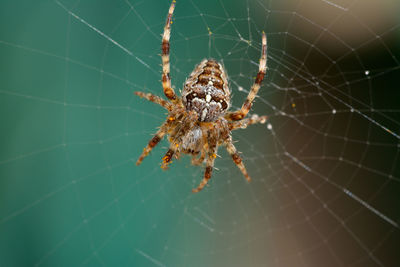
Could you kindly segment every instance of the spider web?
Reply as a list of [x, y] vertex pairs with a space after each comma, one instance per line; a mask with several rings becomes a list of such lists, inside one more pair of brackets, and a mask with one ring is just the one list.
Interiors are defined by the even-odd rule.
[[169, 143], [163, 141], [138, 168], [134, 163], [145, 145], [165, 118], [165, 110], [132, 95], [137, 90], [162, 95], [160, 57], [161, 34], [170, 2], [158, 0], [140, 1], [56, 1], [3, 1], [1, 5], [0, 66], [1, 79], [0, 98], [1, 134], [0, 171], [1, 175], [0, 228], [0, 266], [7, 266], [308, 266], [399, 266], [400, 216], [399, 200], [400, 186], [400, 94], [398, 90], [400, 36], [397, 1], [318, 0], [178, 1], [173, 19], [171, 42], [172, 83], [178, 91], [196, 63], [205, 57], [212, 57], [222, 62], [227, 70], [233, 96], [233, 109], [241, 106], [257, 73], [262, 31], [266, 31], [268, 42], [268, 72], [251, 112], [270, 117], [266, 123], [232, 133], [253, 182], [248, 184], [222, 147], [210, 185], [197, 195], [190, 192], [202, 179], [203, 168], [191, 166], [188, 157], [175, 161], [166, 173], [158, 167]]

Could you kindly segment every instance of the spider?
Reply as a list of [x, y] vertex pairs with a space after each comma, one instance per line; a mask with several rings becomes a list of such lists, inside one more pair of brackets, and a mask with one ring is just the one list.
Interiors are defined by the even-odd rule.
[[163, 99], [153, 94], [141, 92], [134, 92], [139, 96], [164, 107], [168, 112], [167, 118], [145, 148], [136, 163], [138, 166], [166, 134], [171, 145], [162, 160], [162, 168], [166, 170], [173, 157], [179, 158], [181, 153], [190, 154], [192, 158], [192, 165], [206, 164], [204, 176], [198, 187], [191, 191], [198, 192], [208, 183], [211, 176], [215, 160], [217, 156], [217, 150], [220, 145], [224, 145], [235, 163], [249, 182], [251, 179], [232, 141], [231, 131], [241, 128], [243, 129], [252, 124], [259, 123], [265, 123], [267, 116], [260, 116], [254, 115], [249, 118], [245, 118], [249, 111], [260, 87], [266, 71], [266, 34], [262, 32], [262, 52], [257, 76], [245, 101], [240, 109], [229, 113], [230, 101], [230, 91], [227, 80], [227, 76], [223, 66], [214, 59], [204, 59], [197, 65], [185, 83], [180, 98], [175, 93], [171, 86], [169, 53], [170, 45], [169, 41], [171, 28], [170, 28], [172, 16], [175, 8], [175, 0], [173, 0], [170, 6], [164, 29], [162, 41], [162, 85], [165, 95], [169, 101]]

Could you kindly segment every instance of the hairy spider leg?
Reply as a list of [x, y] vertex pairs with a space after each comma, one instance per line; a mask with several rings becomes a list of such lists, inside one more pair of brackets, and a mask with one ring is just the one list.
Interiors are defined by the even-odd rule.
[[170, 165], [171, 161], [171, 160], [174, 155], [175, 154], [178, 158], [179, 156], [179, 144], [181, 144], [181, 138], [192, 128], [197, 121], [198, 117], [197, 113], [195, 111], [191, 111], [187, 113], [186, 112], [182, 113], [183, 118], [181, 122], [178, 122], [179, 124], [175, 130], [175, 131], [170, 134], [171, 139], [170, 140], [170, 145], [169, 149], [165, 155], [162, 159], [162, 163], [161, 168], [163, 169], [167, 169], [169, 163]]
[[200, 156], [198, 156], [198, 153], [192, 155], [191, 164], [197, 166], [197, 165], [201, 165], [204, 161], [205, 157], [206, 153], [205, 155], [204, 149], [202, 149], [201, 152]]
[[[170, 140], [170, 146], [168, 150], [162, 159], [162, 163], [161, 168], [165, 170], [168, 169], [168, 165], [173, 162], [171, 160], [174, 155], [178, 149], [179, 147], [179, 143], [180, 143], [176, 138], [172, 140]], [[182, 135], [182, 131], [181, 129], [179, 135]]]
[[163, 107], [169, 111], [171, 111], [173, 107], [172, 108], [172, 104], [158, 96], [154, 95], [150, 93], [146, 93], [137, 91], [138, 92], [134, 92], [134, 94], [142, 98], [144, 98], [151, 102], [155, 103]]
[[182, 126], [178, 128], [178, 131], [174, 134], [174, 138], [171, 137], [170, 144], [170, 146], [168, 150], [162, 159], [162, 163], [161, 168], [165, 170], [168, 169], [168, 165], [173, 162], [171, 160], [172, 158], [179, 148], [180, 138], [184, 135], [185, 131], [186, 133], [185, 128], [187, 128]]
[[168, 164], [172, 163], [171, 162], [171, 160], [176, 151], [176, 149], [170, 148], [166, 153], [162, 159], [163, 162], [162, 163], [161, 168], [165, 170], [168, 168]]
[[231, 131], [238, 129], [244, 129], [248, 127], [250, 125], [259, 123], [264, 124], [266, 121], [268, 117], [266, 116], [259, 116], [255, 114], [250, 118], [247, 118], [239, 121], [229, 122], [229, 127]]
[[252, 181], [251, 180], [250, 176], [249, 176], [245, 167], [240, 156], [239, 155], [235, 147], [232, 142], [232, 140], [230, 137], [226, 142], [226, 148], [229, 154], [231, 155], [232, 159], [237, 166], [245, 177], [248, 182]]
[[170, 46], [169, 40], [170, 38], [172, 18], [175, 6], [175, 0], [173, 0], [169, 9], [168, 15], [166, 21], [166, 22], [162, 39], [162, 69], [163, 67], [162, 74], [162, 84], [165, 96], [174, 103], [178, 103], [180, 101], [176, 94], [171, 86], [170, 71], [170, 58], [169, 54]]
[[149, 142], [147, 146], [144, 148], [142, 153], [136, 163], [136, 165], [140, 165], [143, 160], [151, 151], [156, 145], [160, 142], [167, 132], [169, 127], [170, 127], [171, 122], [172, 121], [168, 120], [167, 121], [163, 123], [159, 130], [157, 132]]
[[259, 71], [248, 95], [240, 110], [238, 110], [234, 112], [228, 112], [225, 116], [226, 119], [233, 121], [241, 120], [242, 119], [246, 116], [250, 109], [252, 105], [252, 103], [258, 92], [266, 72], [266, 63], [267, 57], [266, 53], [267, 45], [266, 36], [264, 32], [262, 34], [262, 52], [259, 64]]
[[206, 155], [206, 148], [202, 148], [200, 154], [199, 158], [198, 156], [198, 152], [197, 154], [193, 154], [192, 157], [191, 164], [194, 165], [200, 165], [204, 162]]
[[203, 180], [200, 183], [197, 188], [193, 189], [192, 190], [193, 193], [197, 193], [197, 192], [201, 191], [211, 178], [212, 172], [217, 151], [218, 147], [216, 144], [212, 144], [214, 145], [210, 145], [210, 147], [208, 151], [208, 156], [207, 158], [205, 171]]

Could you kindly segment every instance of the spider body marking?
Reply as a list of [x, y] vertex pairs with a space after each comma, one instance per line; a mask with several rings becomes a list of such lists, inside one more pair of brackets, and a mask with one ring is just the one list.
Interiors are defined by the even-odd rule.
[[207, 122], [211, 122], [215, 121], [225, 113], [229, 107], [230, 103], [230, 92], [225, 72], [223, 66], [213, 59], [204, 59], [201, 63], [197, 65], [185, 83], [182, 93], [182, 101], [188, 111], [192, 110], [196, 111], [199, 116], [199, 121]]
[[203, 180], [192, 192], [198, 192], [204, 188], [211, 176], [219, 145], [225, 146], [233, 161], [238, 167], [247, 180], [251, 180], [239, 154], [233, 144], [231, 131], [238, 129], [243, 129], [252, 124], [265, 123], [267, 116], [254, 115], [249, 118], [245, 118], [248, 113], [260, 87], [266, 71], [266, 37], [263, 31], [262, 36], [261, 58], [257, 75], [254, 83], [240, 110], [229, 112], [231, 97], [226, 74], [224, 67], [214, 59], [204, 59], [195, 68], [184, 84], [181, 97], [177, 96], [171, 86], [169, 52], [170, 26], [175, 5], [175, 0], [173, 0], [169, 9], [162, 40], [162, 84], [167, 101], [153, 94], [140, 92], [134, 92], [139, 96], [164, 107], [169, 112], [166, 120], [145, 148], [136, 163], [138, 166], [166, 134], [171, 145], [162, 159], [162, 168], [166, 170], [173, 157], [179, 158], [182, 153], [192, 155], [192, 165], [206, 164]]

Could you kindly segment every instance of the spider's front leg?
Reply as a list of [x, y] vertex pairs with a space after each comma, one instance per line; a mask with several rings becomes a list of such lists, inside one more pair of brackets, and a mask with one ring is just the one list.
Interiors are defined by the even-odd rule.
[[140, 165], [143, 160], [159, 142], [160, 142], [167, 132], [172, 122], [173, 121], [168, 120], [167, 121], [163, 123], [159, 130], [157, 132], [149, 142], [147, 146], [144, 148], [142, 153], [136, 163], [136, 165]]
[[210, 145], [207, 155], [206, 167], [203, 180], [200, 183], [197, 188], [193, 189], [192, 190], [193, 193], [196, 193], [202, 190], [206, 184], [207, 184], [211, 177], [215, 159], [218, 147], [216, 144], [212, 144], [214, 145]]
[[252, 105], [252, 103], [257, 94], [259, 90], [265, 74], [266, 72], [266, 63], [267, 57], [266, 53], [267, 45], [266, 36], [264, 32], [262, 34], [262, 53], [261, 58], [259, 64], [259, 71], [248, 95], [240, 110], [233, 112], [227, 112], [225, 116], [226, 119], [230, 121], [235, 121], [243, 119], [246, 116], [250, 109]]
[[197, 121], [198, 117], [197, 113], [194, 111], [190, 111], [187, 113], [183, 110], [181, 114], [183, 117], [180, 122], [177, 122], [177, 126], [170, 136], [170, 144], [169, 149], [166, 153], [162, 160], [163, 161], [161, 167], [163, 169], [167, 169], [169, 164], [171, 163], [171, 159], [175, 154], [179, 158], [179, 152], [181, 148], [182, 144], [182, 138], [192, 129], [194, 125]]

